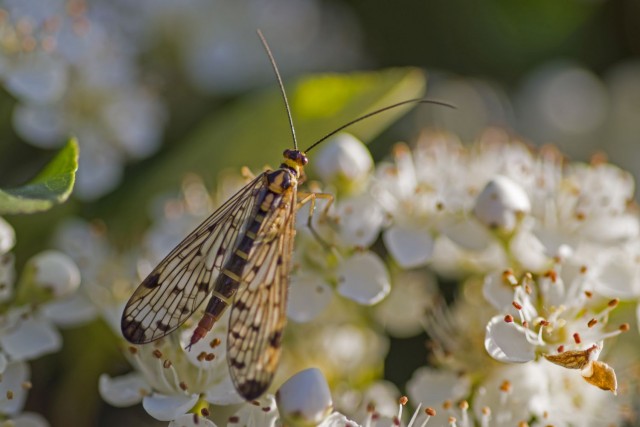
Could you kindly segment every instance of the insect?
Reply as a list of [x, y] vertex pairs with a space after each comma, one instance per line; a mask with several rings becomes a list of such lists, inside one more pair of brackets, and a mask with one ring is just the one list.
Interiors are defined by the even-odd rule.
[[294, 243], [296, 210], [305, 203], [311, 202], [308, 226], [310, 226], [316, 198], [331, 196], [311, 193], [299, 200], [297, 190], [304, 177], [303, 172], [308, 160], [305, 153], [348, 126], [378, 113], [410, 103], [439, 103], [431, 100], [413, 99], [397, 103], [357, 118], [326, 135], [304, 151], [298, 149], [292, 117], [283, 84], [275, 60], [262, 33], [257, 31], [275, 72], [288, 116], [294, 148], [285, 150], [282, 163], [279, 168], [261, 173], [230, 198], [171, 251], [140, 284], [127, 303], [121, 319], [121, 329], [125, 338], [133, 344], [145, 344], [164, 337], [178, 328], [210, 297], [200, 321], [192, 334], [188, 348], [204, 338], [227, 308], [231, 306], [228, 330], [227, 361], [233, 383], [237, 391], [247, 400], [252, 400], [263, 394], [272, 382], [280, 358], [283, 333], [286, 322], [286, 308], [290, 262]]

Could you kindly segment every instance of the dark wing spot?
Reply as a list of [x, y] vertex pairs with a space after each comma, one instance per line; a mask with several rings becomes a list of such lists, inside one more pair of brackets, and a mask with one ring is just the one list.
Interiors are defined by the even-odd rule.
[[159, 321], [156, 322], [156, 325], [159, 330], [163, 332], [167, 332], [170, 328], [171, 327], [167, 324], [159, 320]]
[[246, 365], [244, 362], [234, 359], [229, 358], [229, 364], [233, 367], [239, 369], [243, 369], [247, 366]]
[[238, 392], [248, 401], [256, 399], [261, 396], [265, 392], [269, 385], [269, 383], [255, 380], [249, 380], [238, 385]]
[[121, 329], [124, 337], [130, 342], [134, 344], [138, 344], [142, 343], [146, 341], [145, 332], [143, 327], [141, 323], [135, 319], [126, 317], [122, 319], [121, 324]]
[[208, 292], [209, 288], [209, 286], [207, 282], [199, 282], [197, 286], [199, 291], [202, 292]]
[[190, 310], [186, 305], [181, 307], [180, 308], [181, 313], [186, 314], [190, 312]]
[[156, 288], [159, 284], [159, 278], [161, 276], [157, 273], [153, 273], [151, 274], [145, 278], [141, 285], [149, 289], [151, 289]]
[[283, 334], [282, 336], [282, 330], [279, 330], [272, 333], [269, 338], [269, 342], [270, 346], [274, 348], [278, 348], [281, 346]]
[[171, 293], [175, 295], [179, 295], [183, 292], [183, 288], [176, 287], [172, 289]]
[[240, 300], [237, 300], [234, 305], [234, 308], [240, 310], [240, 311], [244, 311], [248, 309], [249, 308], [247, 304]]

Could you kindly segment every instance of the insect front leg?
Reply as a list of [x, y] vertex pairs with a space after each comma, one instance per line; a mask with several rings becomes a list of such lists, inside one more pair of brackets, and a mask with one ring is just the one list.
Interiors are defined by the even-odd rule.
[[305, 193], [299, 192], [300, 198], [296, 206], [296, 210], [300, 208], [307, 203], [310, 203], [309, 214], [307, 220], [307, 226], [316, 240], [327, 250], [332, 250], [332, 245], [322, 238], [315, 228], [312, 221], [316, 205], [316, 200], [317, 198], [328, 200], [328, 201], [320, 214], [326, 217], [334, 201], [333, 195], [328, 193], [321, 193], [315, 192]]

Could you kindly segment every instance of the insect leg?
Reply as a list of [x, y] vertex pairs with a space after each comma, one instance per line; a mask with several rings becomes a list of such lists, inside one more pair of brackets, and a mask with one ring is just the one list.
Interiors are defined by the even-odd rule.
[[316, 201], [317, 198], [328, 200], [327, 204], [322, 211], [320, 215], [327, 216], [330, 208], [334, 201], [333, 195], [328, 193], [316, 193], [318, 192], [305, 193], [299, 192], [300, 198], [295, 209], [298, 209], [307, 203], [310, 203], [309, 214], [307, 220], [307, 226], [316, 240], [327, 250], [331, 250], [332, 245], [327, 242], [319, 234], [312, 223], [313, 215], [315, 211]]

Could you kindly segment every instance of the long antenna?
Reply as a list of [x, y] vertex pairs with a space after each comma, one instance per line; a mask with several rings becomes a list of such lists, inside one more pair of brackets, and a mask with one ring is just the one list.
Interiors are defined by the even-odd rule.
[[292, 135], [294, 147], [295, 150], [298, 150], [298, 147], [296, 135], [290, 108], [287, 97], [283, 82], [273, 55], [267, 42], [260, 29], [257, 29], [257, 33], [268, 56], [270, 62], [275, 73], [278, 83], [284, 102], [289, 122], [290, 128]]
[[329, 133], [318, 140], [310, 146], [304, 151], [306, 153], [327, 139], [348, 127], [363, 120], [383, 112], [411, 103], [432, 104], [444, 106], [454, 109], [457, 108], [454, 106], [445, 102], [420, 98], [415, 99], [410, 99], [387, 106], [366, 114], [348, 122]]

